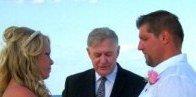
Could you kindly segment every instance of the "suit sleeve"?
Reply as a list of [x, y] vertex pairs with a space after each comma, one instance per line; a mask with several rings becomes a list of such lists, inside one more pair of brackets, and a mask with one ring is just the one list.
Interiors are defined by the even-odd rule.
[[70, 97], [69, 93], [70, 95], [69, 90], [69, 78], [67, 78], [65, 82], [65, 87], [62, 93], [62, 97]]

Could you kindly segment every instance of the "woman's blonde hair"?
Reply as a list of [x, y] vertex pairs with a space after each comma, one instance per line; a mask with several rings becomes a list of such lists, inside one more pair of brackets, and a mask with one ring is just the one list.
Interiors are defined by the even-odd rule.
[[49, 97], [49, 91], [44, 84], [43, 79], [40, 74], [40, 72], [38, 64], [38, 55], [41, 54], [42, 50], [43, 50], [44, 46], [50, 45], [50, 42], [48, 37], [38, 32], [26, 27], [19, 27], [14, 26], [7, 28], [4, 32], [4, 37], [5, 45], [2, 49], [0, 53], [0, 97], [2, 96], [9, 83], [12, 77], [18, 84], [19, 84], [27, 88], [33, 92], [39, 97]]

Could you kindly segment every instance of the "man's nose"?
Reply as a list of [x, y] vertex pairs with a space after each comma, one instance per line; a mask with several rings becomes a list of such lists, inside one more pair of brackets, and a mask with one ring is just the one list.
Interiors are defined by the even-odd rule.
[[100, 58], [100, 63], [103, 63], [107, 62], [107, 59], [105, 55], [102, 55]]
[[138, 44], [138, 50], [142, 50], [143, 48], [143, 44], [140, 40]]

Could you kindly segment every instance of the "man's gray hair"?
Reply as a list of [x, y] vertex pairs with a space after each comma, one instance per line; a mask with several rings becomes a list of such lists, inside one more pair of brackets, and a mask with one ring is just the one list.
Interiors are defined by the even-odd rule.
[[118, 37], [114, 31], [106, 27], [101, 27], [103, 28], [96, 28], [90, 32], [87, 40], [87, 46], [89, 47], [93, 45], [98, 44], [105, 40], [106, 39], [110, 39], [116, 44], [114, 45], [118, 45]]

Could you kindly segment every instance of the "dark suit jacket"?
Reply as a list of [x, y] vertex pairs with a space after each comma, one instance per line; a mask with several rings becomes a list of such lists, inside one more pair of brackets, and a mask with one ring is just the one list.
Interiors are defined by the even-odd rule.
[[[85, 71], [84, 72], [69, 76], [70, 77], [67, 77], [65, 85], [65, 89], [63, 90], [62, 97], [96, 97], [95, 94], [95, 71], [92, 69]], [[117, 74], [110, 97], [138, 97], [138, 96], [144, 87], [146, 83], [144, 79], [141, 77], [135, 74], [120, 67], [120, 65], [116, 65], [118, 66]]]

